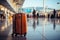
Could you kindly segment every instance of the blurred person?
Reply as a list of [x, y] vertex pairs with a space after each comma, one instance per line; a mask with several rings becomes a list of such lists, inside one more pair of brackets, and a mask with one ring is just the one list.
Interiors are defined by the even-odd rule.
[[53, 13], [55, 19], [56, 16], [56, 10], [54, 8]]
[[37, 17], [36, 16], [36, 10], [34, 8], [32, 14], [33, 14], [33, 18]]

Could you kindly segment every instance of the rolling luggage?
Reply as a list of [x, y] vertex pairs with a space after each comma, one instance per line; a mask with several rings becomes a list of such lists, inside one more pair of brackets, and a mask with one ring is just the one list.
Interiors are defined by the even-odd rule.
[[23, 35], [26, 36], [27, 30], [27, 18], [26, 14], [22, 13], [18, 13], [14, 15], [13, 16], [13, 31], [12, 36], [15, 35], [15, 36], [19, 35]]

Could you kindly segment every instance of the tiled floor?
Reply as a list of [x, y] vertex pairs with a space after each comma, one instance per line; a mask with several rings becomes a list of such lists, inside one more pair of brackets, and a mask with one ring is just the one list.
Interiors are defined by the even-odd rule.
[[[0, 19], [0, 40], [60, 40], [60, 19], [54, 19], [40, 18], [36, 19], [35, 17], [35, 19], [31, 18], [28, 18], [27, 21], [27, 33], [26, 37], [19, 37], [21, 36], [13, 37], [11, 36], [12, 32], [12, 24], [11, 24], [7, 21], [5, 20], [1, 21]], [[8, 26], [8, 24], [9, 24], [9, 25]]]

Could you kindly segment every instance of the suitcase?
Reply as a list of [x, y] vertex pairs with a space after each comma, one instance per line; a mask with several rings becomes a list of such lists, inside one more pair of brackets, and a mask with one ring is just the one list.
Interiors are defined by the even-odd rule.
[[12, 36], [15, 35], [15, 36], [19, 35], [23, 35], [26, 36], [27, 30], [27, 18], [26, 14], [22, 13], [18, 13], [14, 15], [13, 16], [13, 31]]

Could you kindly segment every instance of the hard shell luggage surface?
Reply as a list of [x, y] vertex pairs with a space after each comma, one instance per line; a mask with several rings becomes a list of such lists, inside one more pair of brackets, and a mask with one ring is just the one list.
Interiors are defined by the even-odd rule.
[[18, 35], [19, 34], [20, 35], [24, 35], [25, 36], [27, 32], [27, 19], [26, 14], [22, 13], [17, 13], [19, 14], [15, 14], [13, 17], [13, 31], [12, 35], [15, 35], [13, 34]]

